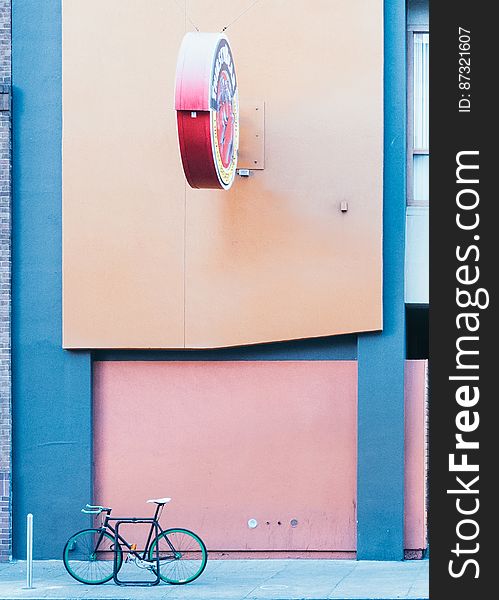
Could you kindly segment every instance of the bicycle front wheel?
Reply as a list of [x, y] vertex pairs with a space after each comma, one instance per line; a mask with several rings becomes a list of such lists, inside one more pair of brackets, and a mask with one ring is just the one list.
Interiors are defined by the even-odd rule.
[[194, 533], [185, 529], [173, 528], [161, 533], [152, 543], [149, 552], [149, 561], [156, 561], [156, 548], [159, 543], [160, 576], [163, 581], [167, 583], [179, 585], [191, 582], [201, 575], [206, 565], [208, 554], [202, 539]]
[[114, 567], [114, 552], [117, 551], [117, 571], [121, 568], [123, 559], [121, 547], [115, 548], [115, 540], [111, 534], [101, 529], [87, 529], [74, 534], [65, 545], [63, 552], [63, 560], [65, 568], [72, 577], [83, 584], [95, 585], [105, 583], [113, 579]]

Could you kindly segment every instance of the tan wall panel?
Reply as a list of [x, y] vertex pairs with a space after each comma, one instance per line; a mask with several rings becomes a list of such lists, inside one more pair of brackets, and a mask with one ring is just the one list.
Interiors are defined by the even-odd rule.
[[[242, 106], [246, 99], [265, 103], [265, 170], [255, 171], [249, 179], [237, 178], [231, 192], [186, 190], [177, 149], [172, 97], [176, 54], [183, 33], [192, 20], [203, 31], [219, 31], [248, 7], [247, 0], [188, 0], [186, 15], [178, 8], [183, 2], [123, 0], [64, 0], [64, 330], [66, 347], [184, 347], [184, 310], [186, 347], [210, 347], [380, 329], [382, 325], [382, 2], [361, 0], [269, 0], [257, 3], [227, 29], [235, 57]], [[350, 211], [342, 215], [339, 203], [347, 199]]]
[[[229, 345], [379, 329], [382, 325], [382, 59], [382, 3], [363, 0], [272, 1], [258, 3], [227, 29], [236, 62], [241, 102], [247, 97], [262, 98], [265, 103], [265, 171], [255, 171], [249, 179], [237, 179], [230, 192], [187, 190], [186, 285], [186, 346]], [[188, 12], [194, 23], [203, 30], [219, 30], [249, 6], [247, 0], [187, 0]], [[345, 200], [349, 203], [348, 213], [340, 213], [339, 204]]]
[[177, 51], [184, 32], [184, 14], [174, 3], [161, 0], [65, 0], [63, 5], [63, 143], [64, 262], [64, 347], [182, 347], [184, 342], [184, 241], [185, 185], [178, 158], [173, 93]]

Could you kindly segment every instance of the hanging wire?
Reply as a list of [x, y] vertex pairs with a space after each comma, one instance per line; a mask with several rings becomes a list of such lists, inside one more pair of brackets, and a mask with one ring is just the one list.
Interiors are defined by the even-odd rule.
[[195, 30], [199, 32], [200, 30], [198, 26], [194, 23], [188, 14], [186, 4], [183, 8], [177, 0], [173, 0], [174, 2], [178, 7], [184, 14], [185, 17], [194, 28]]
[[[224, 27], [222, 28], [221, 32], [224, 32], [244, 15], [257, 4], [261, 0], [253, 0], [253, 2], [246, 8], [236, 17]], [[193, 26], [196, 31], [200, 31], [199, 27], [194, 23], [187, 12], [187, 2], [183, 7], [178, 0], [172, 0], [177, 6], [184, 14], [186, 20]]]
[[232, 21], [221, 30], [221, 32], [224, 32], [232, 25], [238, 20], [259, 2], [261, 0], [255, 0], [245, 9]]

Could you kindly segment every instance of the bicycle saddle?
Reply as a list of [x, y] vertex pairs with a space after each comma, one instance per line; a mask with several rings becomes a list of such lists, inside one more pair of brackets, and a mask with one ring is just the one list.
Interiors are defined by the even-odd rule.
[[147, 503], [155, 503], [159, 505], [163, 505], [170, 502], [171, 500], [171, 498], [165, 497], [166, 498], [152, 499], [147, 500]]

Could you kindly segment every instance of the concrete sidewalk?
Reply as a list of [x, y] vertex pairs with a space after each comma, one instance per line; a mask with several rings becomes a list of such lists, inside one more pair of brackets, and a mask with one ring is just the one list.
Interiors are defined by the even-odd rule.
[[167, 600], [284, 600], [307, 599], [313, 600], [342, 599], [424, 599], [428, 599], [428, 561], [385, 562], [340, 560], [288, 560], [271, 559], [267, 560], [209, 560], [205, 570], [198, 580], [184, 586], [173, 586], [162, 583], [154, 587], [123, 587], [110, 583], [98, 586], [86, 586], [75, 581], [67, 574], [61, 561], [34, 561], [33, 589], [25, 589], [26, 563], [22, 561], [0, 564], [0, 600], [27, 599], [61, 600], [78, 599], [90, 600], [101, 599], [126, 600], [130, 599]]

